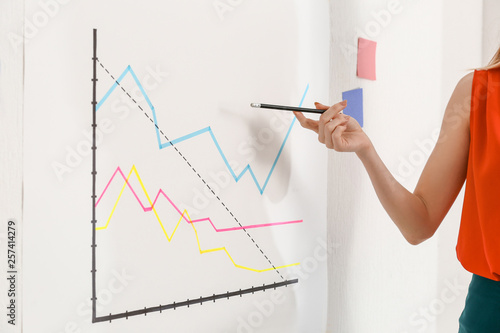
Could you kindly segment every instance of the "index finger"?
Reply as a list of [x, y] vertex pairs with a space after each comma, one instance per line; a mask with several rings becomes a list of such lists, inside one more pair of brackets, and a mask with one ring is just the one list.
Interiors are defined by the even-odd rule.
[[343, 101], [333, 105], [326, 110], [322, 115], [322, 117], [326, 118], [327, 121], [330, 121], [330, 119], [333, 119], [337, 114], [342, 112], [345, 108], [347, 105], [347, 100], [345, 100]]

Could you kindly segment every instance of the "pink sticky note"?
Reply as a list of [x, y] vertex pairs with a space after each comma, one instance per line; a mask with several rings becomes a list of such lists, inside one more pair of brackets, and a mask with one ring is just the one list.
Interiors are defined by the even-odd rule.
[[377, 43], [363, 38], [358, 38], [358, 51], [357, 74], [358, 77], [372, 80], [376, 80], [376, 49]]

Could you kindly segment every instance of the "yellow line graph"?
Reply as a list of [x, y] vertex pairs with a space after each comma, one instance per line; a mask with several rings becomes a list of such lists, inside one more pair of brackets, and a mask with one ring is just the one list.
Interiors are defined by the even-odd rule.
[[170, 242], [183, 219], [185, 214], [186, 215], [195, 233], [198, 246], [201, 255], [202, 254], [220, 251], [224, 251], [227, 255], [235, 267], [255, 272], [264, 272], [298, 265], [301, 263], [297, 263], [264, 269], [256, 269], [240, 265], [235, 263], [233, 259], [225, 247], [215, 248], [203, 250], [202, 251], [197, 231], [187, 211], [188, 210], [184, 210], [171, 235], [169, 236], [150, 198], [134, 164], [130, 171], [115, 203], [108, 219], [105, 225], [101, 227], [97, 227], [96, 230], [104, 230], [108, 228], [111, 219], [126, 187], [130, 177], [134, 173], [137, 178], [146, 197], [168, 241]]

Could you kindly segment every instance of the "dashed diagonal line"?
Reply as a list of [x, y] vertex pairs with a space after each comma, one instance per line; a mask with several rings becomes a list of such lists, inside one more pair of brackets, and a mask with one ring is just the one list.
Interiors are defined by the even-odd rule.
[[[260, 247], [227, 206], [214, 191], [210, 186], [193, 166], [176, 146], [175, 144], [171, 143], [173, 148], [181, 158], [185, 161], [188, 166], [196, 175], [210, 191], [218, 201], [225, 209], [231, 216], [245, 233], [260, 252], [266, 259], [273, 268], [282, 279], [285, 280], [283, 276]], [[99, 64], [113, 80], [120, 88], [134, 103], [152, 123], [165, 139], [169, 142], [171, 141], [163, 131], [157, 124], [146, 112], [131, 95], [98, 59], [96, 60]]]

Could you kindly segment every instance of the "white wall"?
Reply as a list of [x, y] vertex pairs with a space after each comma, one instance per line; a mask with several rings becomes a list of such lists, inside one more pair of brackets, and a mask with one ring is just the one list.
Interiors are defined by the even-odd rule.
[[483, 13], [483, 54], [482, 59], [483, 63], [488, 63], [491, 58], [498, 48], [500, 44], [500, 2], [497, 0], [483, 0], [484, 4]]
[[[343, 91], [359, 87], [364, 89], [365, 130], [389, 169], [406, 188], [413, 191], [435, 140], [434, 134], [439, 130], [446, 104], [459, 78], [467, 73], [466, 69], [481, 65], [482, 1], [453, 2], [448, 0], [354, 1], [331, 1], [332, 46], [331, 61], [332, 73], [330, 103], [339, 102]], [[332, 252], [328, 262], [329, 285], [328, 332], [456, 332], [469, 276], [459, 265], [454, 253], [463, 197], [459, 197], [435, 237], [416, 247], [408, 245], [378, 201], [367, 174], [361, 163], [354, 154], [342, 154], [331, 151], [329, 157], [328, 236]], [[364, 37], [378, 42], [377, 57], [377, 82], [356, 78], [356, 53], [349, 52], [356, 44], [357, 37]]]

